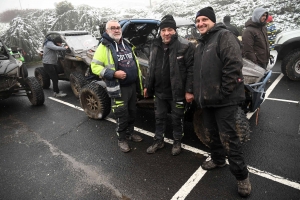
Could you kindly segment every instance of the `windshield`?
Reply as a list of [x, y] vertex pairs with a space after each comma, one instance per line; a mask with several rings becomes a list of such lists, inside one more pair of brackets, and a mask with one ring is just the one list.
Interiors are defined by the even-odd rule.
[[95, 46], [97, 46], [99, 42], [96, 38], [91, 35], [78, 35], [74, 36], [65, 36], [65, 40], [67, 44], [71, 49], [72, 47], [74, 51], [81, 51], [88, 50]]

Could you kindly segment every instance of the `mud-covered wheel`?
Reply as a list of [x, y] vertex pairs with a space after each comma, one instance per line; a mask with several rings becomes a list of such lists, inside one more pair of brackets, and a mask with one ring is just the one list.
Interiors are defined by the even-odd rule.
[[42, 88], [47, 89], [50, 87], [50, 78], [49, 76], [43, 67], [38, 67], [37, 69], [36, 67], [34, 74], [37, 79], [39, 83], [42, 87]]
[[80, 92], [80, 97], [79, 97], [81, 105], [88, 117], [95, 119], [103, 119], [110, 113], [111, 107], [111, 101], [107, 93], [106, 89], [102, 86], [94, 82], [91, 82], [83, 87]]
[[44, 103], [45, 99], [43, 89], [36, 78], [37, 77], [28, 77], [25, 82], [26, 82], [26, 91], [28, 98], [32, 104], [33, 105], [42, 105]]
[[[243, 110], [239, 107], [238, 106], [238, 110], [236, 114], [236, 127], [238, 135], [242, 144], [248, 141], [250, 137], [250, 127], [249, 120], [247, 119], [245, 114]], [[200, 141], [208, 147], [210, 147], [210, 136], [209, 138], [210, 133], [204, 128], [203, 123], [203, 118], [202, 109], [199, 108], [195, 111], [193, 120], [194, 130]]]
[[71, 88], [76, 98], [79, 98], [79, 94], [82, 87], [87, 84], [87, 82], [84, 76], [84, 75], [81, 74], [77, 72], [72, 72], [70, 75], [70, 79], [69, 77]]
[[300, 79], [300, 49], [296, 49], [289, 54], [282, 60], [281, 69], [282, 73], [286, 76], [291, 80], [299, 81]]

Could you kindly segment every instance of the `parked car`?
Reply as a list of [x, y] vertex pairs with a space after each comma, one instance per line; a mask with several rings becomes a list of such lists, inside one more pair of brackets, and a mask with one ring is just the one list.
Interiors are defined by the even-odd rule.
[[[65, 52], [61, 51], [58, 52], [59, 56], [58, 62], [56, 68], [58, 74], [59, 80], [64, 80], [69, 81], [74, 95], [78, 98], [81, 87], [87, 83], [85, 76], [88, 76], [90, 68], [90, 64], [93, 56], [93, 54], [97, 47], [99, 42], [97, 39], [86, 31], [51, 31], [46, 34], [45, 39], [48, 38], [53, 39], [58, 36], [62, 38], [63, 44], [70, 48]], [[37, 78], [44, 89], [50, 88], [50, 78], [43, 67], [38, 67], [40, 68], [36, 68], [34, 73]], [[40, 51], [40, 55], [43, 56], [42, 48]]]
[[[119, 21], [122, 28], [123, 38], [128, 40], [136, 47], [135, 54], [137, 55], [143, 76], [145, 77], [147, 71], [150, 52], [150, 46], [153, 39], [159, 36], [159, 27], [160, 21], [153, 19], [128, 19]], [[96, 79], [82, 87], [79, 98], [81, 105], [85, 112], [90, 118], [97, 119], [103, 119], [110, 113], [111, 103], [106, 90], [106, 83], [97, 76]], [[209, 146], [208, 134], [205, 130], [202, 123], [202, 110], [196, 108], [193, 104], [186, 107], [185, 119], [194, 121], [194, 129], [198, 137], [205, 145]], [[197, 38], [200, 36], [197, 31], [194, 22], [190, 20], [176, 19], [177, 31], [181, 37], [184, 37], [190, 40], [196, 45]], [[237, 128], [241, 142], [245, 142], [249, 139], [250, 131], [249, 122], [246, 117], [245, 112], [240, 108], [236, 116], [236, 120]], [[153, 107], [153, 98], [142, 99], [144, 97], [138, 96], [137, 106], [142, 107]]]
[[27, 69], [20, 60], [16, 60], [10, 52], [10, 51], [0, 38], [0, 100], [6, 99], [12, 96], [27, 96], [33, 105], [42, 105], [45, 101], [43, 90], [38, 81], [35, 77], [28, 77], [28, 73]]
[[277, 35], [274, 46], [278, 53], [278, 59], [282, 59], [281, 66], [281, 72], [291, 80], [300, 80], [300, 29], [296, 29], [296, 30], [282, 32]]

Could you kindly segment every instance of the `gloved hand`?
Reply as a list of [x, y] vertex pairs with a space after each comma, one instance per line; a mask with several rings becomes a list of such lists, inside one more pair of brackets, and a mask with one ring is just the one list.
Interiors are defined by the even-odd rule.
[[270, 55], [269, 61], [270, 59], [270, 64], [273, 64], [274, 63], [274, 59], [273, 55]]

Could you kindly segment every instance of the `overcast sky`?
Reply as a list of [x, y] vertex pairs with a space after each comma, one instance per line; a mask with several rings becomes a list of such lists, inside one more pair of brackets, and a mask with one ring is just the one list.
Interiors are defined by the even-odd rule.
[[[153, 5], [154, 4], [163, 0], [67, 0], [75, 7], [79, 5], [84, 4], [95, 7], [101, 7], [106, 6], [104, 7], [120, 8], [141, 7], [146, 6], [150, 6], [150, 1]], [[45, 9], [50, 8], [48, 9], [53, 9], [55, 8], [54, 4], [63, 1], [61, 0], [0, 0], [0, 12], [1, 12], [12, 9]]]

